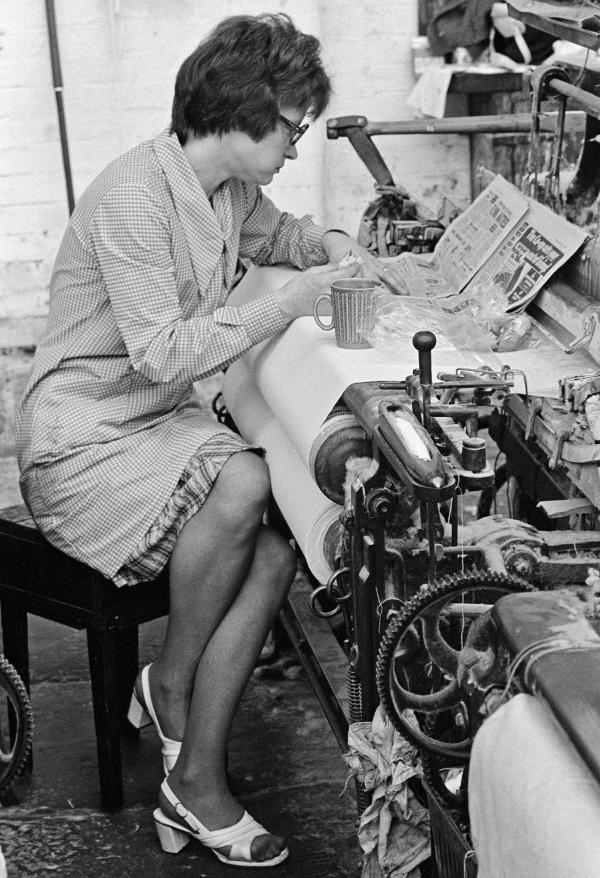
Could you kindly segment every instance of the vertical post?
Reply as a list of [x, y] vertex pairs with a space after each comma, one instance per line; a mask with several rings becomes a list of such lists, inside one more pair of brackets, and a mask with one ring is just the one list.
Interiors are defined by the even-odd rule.
[[57, 110], [62, 155], [66, 186], [69, 214], [73, 212], [75, 202], [73, 188], [63, 100], [63, 85], [58, 42], [54, 0], [46, 0], [46, 13], [53, 81]]

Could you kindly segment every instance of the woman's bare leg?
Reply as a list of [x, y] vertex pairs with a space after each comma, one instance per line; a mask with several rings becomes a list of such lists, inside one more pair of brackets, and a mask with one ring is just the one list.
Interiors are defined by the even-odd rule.
[[[183, 741], [181, 753], [168, 781], [171, 788], [191, 812], [211, 830], [231, 825], [240, 818], [243, 808], [230, 794], [225, 777], [225, 759], [228, 735], [237, 704], [295, 572], [295, 557], [286, 541], [262, 524], [262, 515], [268, 499], [269, 484], [264, 463], [256, 456], [248, 453], [233, 455], [221, 471], [203, 508], [187, 523], [180, 536], [171, 560], [171, 609], [164, 646], [151, 671], [152, 696], [164, 735]], [[266, 860], [280, 852], [283, 842], [267, 834], [253, 842], [253, 857]], [[161, 797], [161, 808], [174, 818], [173, 810]]]
[[163, 733], [174, 740], [182, 741], [197, 664], [209, 640], [238, 594], [253, 561], [257, 534], [261, 525], [269, 494], [269, 481], [265, 463], [251, 451], [233, 455], [222, 468], [203, 506], [184, 526], [176, 544], [170, 562], [170, 610], [165, 639], [159, 656], [152, 666], [150, 676], [153, 703], [160, 719]]

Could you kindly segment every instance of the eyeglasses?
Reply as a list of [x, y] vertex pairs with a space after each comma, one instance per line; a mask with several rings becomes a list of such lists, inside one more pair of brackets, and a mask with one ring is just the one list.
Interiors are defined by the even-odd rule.
[[309, 127], [309, 123], [305, 123], [301, 125], [298, 125], [280, 114], [279, 118], [292, 133], [289, 138], [289, 145], [295, 145], [308, 129]]

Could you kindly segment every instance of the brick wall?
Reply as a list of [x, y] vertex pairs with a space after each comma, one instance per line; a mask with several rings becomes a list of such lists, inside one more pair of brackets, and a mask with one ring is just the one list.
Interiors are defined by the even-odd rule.
[[[211, 4], [186, 0], [56, 0], [56, 15], [64, 91], [63, 95], [75, 197], [113, 157], [168, 125], [173, 81], [180, 63], [212, 25], [226, 15], [241, 12], [253, 14], [268, 10], [288, 12], [301, 29], [317, 34], [323, 43], [324, 58], [334, 83], [334, 96], [326, 115], [364, 114], [373, 122], [411, 117], [404, 101], [413, 85], [409, 42], [418, 29], [417, 0], [281, 0], [272, 6], [261, 0], [216, 0]], [[0, 87], [3, 123], [0, 132], [0, 346], [4, 390], [0, 398], [0, 485], [14, 482], [12, 426], [15, 405], [29, 368], [30, 351], [44, 331], [51, 265], [68, 217], [68, 213], [44, 3], [40, 0], [3, 0], [0, 30]], [[300, 145], [300, 157], [266, 190], [279, 206], [296, 213], [312, 213], [318, 221], [357, 231], [360, 215], [374, 195], [372, 178], [347, 141], [326, 141], [324, 118], [311, 129]], [[394, 176], [418, 198], [436, 208], [440, 193], [468, 194], [468, 156], [466, 144], [458, 137], [431, 137], [379, 138], [378, 144]]]

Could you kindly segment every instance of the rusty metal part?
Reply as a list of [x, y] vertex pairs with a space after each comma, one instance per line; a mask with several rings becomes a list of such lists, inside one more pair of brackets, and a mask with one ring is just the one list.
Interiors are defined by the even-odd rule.
[[[558, 65], [543, 65], [532, 72], [530, 80], [532, 94], [530, 140], [526, 174], [523, 180], [523, 190], [536, 200], [540, 200], [559, 213], [562, 208], [559, 187], [560, 164], [566, 117], [567, 95], [563, 92], [558, 91], [557, 86], [565, 86], [571, 90], [575, 88], [569, 84], [569, 76], [567, 71]], [[549, 96], [557, 97], [558, 109], [554, 133], [550, 166], [545, 178], [544, 188], [540, 188], [538, 178], [540, 167], [540, 143], [542, 111], [542, 103]], [[577, 88], [577, 94], [587, 95], [587, 93]]]
[[[520, 579], [476, 570], [473, 574], [450, 576], [436, 582], [410, 601], [390, 624], [381, 642], [377, 660], [377, 683], [381, 702], [388, 716], [397, 730], [419, 747], [463, 761], [467, 761], [471, 742], [464, 720], [468, 690], [480, 685], [485, 688], [504, 672], [497, 662], [493, 630], [490, 626], [490, 609], [501, 595], [532, 589], [528, 583]], [[436, 739], [413, 720], [412, 711], [418, 716], [445, 713], [450, 725], [456, 732], [462, 721], [463, 734], [458, 740]], [[473, 606], [474, 600], [481, 604], [480, 611], [460, 614], [463, 599], [468, 608]], [[446, 622], [448, 609], [452, 615], [450, 623]]]
[[312, 443], [309, 458], [309, 470], [320, 489], [329, 499], [343, 505], [345, 495], [344, 488], [347, 461], [354, 457], [370, 457], [372, 453], [371, 443], [364, 429], [353, 414], [347, 411], [337, 411], [323, 423]]
[[[484, 115], [478, 116], [460, 116], [438, 119], [434, 118], [380, 122], [368, 122], [365, 116], [338, 117], [327, 120], [327, 138], [333, 140], [348, 136], [347, 131], [359, 126], [367, 137], [382, 135], [464, 134], [475, 134], [530, 133], [531, 117], [528, 113], [511, 114]], [[540, 119], [540, 130], [552, 133], [555, 128], [555, 114], [545, 111]], [[568, 121], [578, 126], [581, 116], [579, 112], [568, 113]]]
[[532, 551], [536, 559], [540, 557], [545, 545], [544, 539], [536, 528], [524, 522], [498, 515], [493, 515], [478, 520], [462, 528], [459, 539], [459, 546], [463, 541], [481, 556], [482, 561], [488, 570], [502, 574], [521, 575], [520, 570], [523, 566], [522, 559], [525, 555], [529, 558]]
[[600, 531], [542, 531], [524, 522], [498, 515], [483, 518], [460, 529], [459, 546], [444, 548], [443, 555], [449, 557], [460, 552], [465, 555], [478, 556], [487, 569], [520, 577], [545, 588], [585, 582], [591, 566], [597, 566], [600, 562]]
[[592, 339], [596, 330], [598, 323], [599, 311], [598, 306], [594, 305], [589, 308], [587, 312], [583, 316], [583, 321], [580, 334], [570, 342], [568, 346], [563, 349], [565, 353], [570, 354], [579, 349], [588, 346]]
[[565, 130], [567, 98], [560, 95], [557, 99], [558, 105], [558, 111], [551, 153], [550, 166], [544, 181], [544, 203], [557, 213], [562, 212], [562, 200], [560, 192], [560, 171]]

